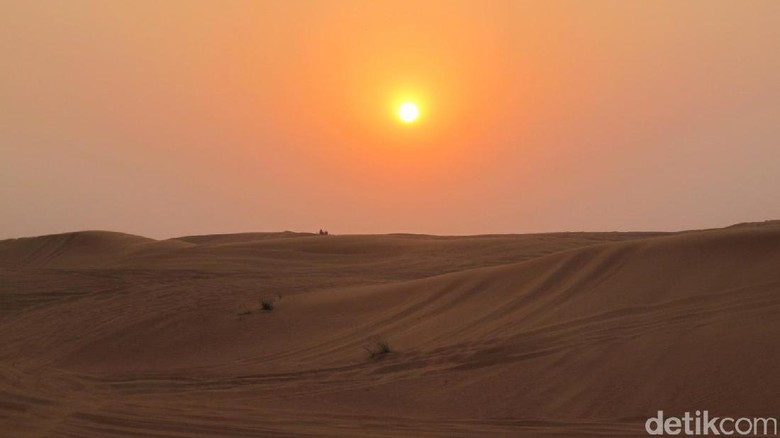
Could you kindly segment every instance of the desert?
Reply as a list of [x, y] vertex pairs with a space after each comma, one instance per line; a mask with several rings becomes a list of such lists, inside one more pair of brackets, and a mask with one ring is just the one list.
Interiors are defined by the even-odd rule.
[[[717, 229], [672, 233], [564, 233], [446, 237], [419, 235], [320, 235], [290, 232], [197, 236], [158, 240], [112, 232], [90, 231], [0, 241], [0, 423], [7, 436], [594, 436], [645, 436], [644, 421], [661, 408], [671, 412], [695, 408], [733, 415], [773, 415], [779, 409], [780, 263], [780, 223], [768, 222]], [[270, 311], [261, 307], [263, 299], [273, 302]], [[388, 351], [373, 351], [378, 343], [385, 343]]]
[[0, 0], [0, 438], [515, 437], [780, 436], [780, 0], [164, 0]]

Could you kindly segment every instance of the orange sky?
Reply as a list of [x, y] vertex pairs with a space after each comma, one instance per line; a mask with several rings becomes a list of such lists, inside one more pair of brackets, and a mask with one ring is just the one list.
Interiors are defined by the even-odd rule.
[[[585, 230], [674, 229], [708, 227], [780, 217], [780, 1], [618, 1], [556, 2], [252, 1], [2, 2], [0, 15], [0, 238], [88, 229], [107, 229], [158, 237], [198, 233], [327, 228], [335, 233], [411, 232], [449, 234]], [[421, 118], [410, 126], [399, 123], [393, 111], [404, 98], [414, 100], [421, 108]]]

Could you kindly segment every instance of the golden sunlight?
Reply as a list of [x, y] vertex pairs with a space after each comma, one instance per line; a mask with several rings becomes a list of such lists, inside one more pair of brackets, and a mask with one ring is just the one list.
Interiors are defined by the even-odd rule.
[[406, 123], [410, 123], [416, 120], [419, 115], [419, 111], [417, 107], [414, 103], [410, 102], [406, 102], [401, 104], [398, 110], [398, 115], [401, 120]]

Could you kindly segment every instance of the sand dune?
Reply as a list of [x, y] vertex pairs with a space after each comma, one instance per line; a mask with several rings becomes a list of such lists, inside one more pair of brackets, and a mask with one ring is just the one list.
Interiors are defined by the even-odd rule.
[[[703, 409], [729, 416], [775, 416], [780, 408], [780, 318], [780, 225], [768, 223], [683, 233], [566, 233], [527, 235], [448, 237], [409, 235], [359, 236], [321, 236], [291, 233], [263, 233], [187, 237], [160, 241], [117, 233], [87, 232], [0, 241], [0, 426], [14, 436], [487, 436], [644, 436], [643, 421], [660, 409], [673, 413]], [[383, 338], [394, 351], [370, 360], [365, 349]], [[259, 297], [274, 299], [273, 312], [259, 311]]]
[[0, 241], [0, 267], [17, 268], [69, 268], [78, 269], [102, 267], [135, 253], [151, 254], [160, 251], [166, 251], [191, 245], [185, 241], [176, 240], [158, 241], [144, 237], [121, 233], [101, 231], [86, 231]]

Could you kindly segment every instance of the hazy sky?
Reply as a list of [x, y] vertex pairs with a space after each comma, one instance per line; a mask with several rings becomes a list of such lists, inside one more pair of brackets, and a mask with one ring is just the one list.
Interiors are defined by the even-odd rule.
[[[0, 238], [102, 228], [155, 237], [221, 232], [328, 229], [334, 233], [408, 232], [458, 234], [583, 230], [669, 230], [722, 226], [737, 222], [780, 218], [780, 1], [444, 1], [440, 2], [400, 1], [2, 1], [0, 10]], [[416, 101], [422, 114], [415, 124], [400, 124], [393, 111], [403, 99]]]

